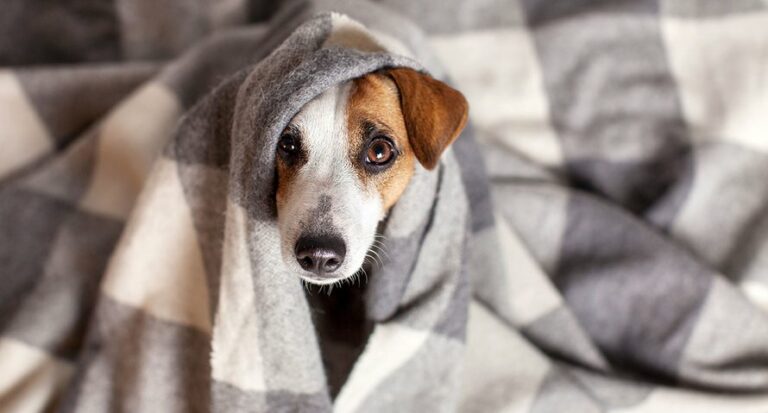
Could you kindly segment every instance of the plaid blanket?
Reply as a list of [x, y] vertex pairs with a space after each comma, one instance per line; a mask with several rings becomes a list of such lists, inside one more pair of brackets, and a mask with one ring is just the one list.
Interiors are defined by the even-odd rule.
[[[768, 412], [768, 6], [761, 0], [565, 1], [510, 0], [470, 1], [289, 2], [153, 0], [78, 1], [49, 4], [11, 0], [0, 21], [0, 157], [0, 411], [261, 411]], [[470, 101], [472, 123], [434, 172], [419, 170], [385, 226], [385, 263], [370, 274], [364, 306], [375, 328], [337, 397], [331, 398], [311, 314], [300, 281], [281, 269], [271, 196], [274, 137], [302, 104], [335, 83], [390, 65], [424, 68], [437, 77], [449, 77]]]

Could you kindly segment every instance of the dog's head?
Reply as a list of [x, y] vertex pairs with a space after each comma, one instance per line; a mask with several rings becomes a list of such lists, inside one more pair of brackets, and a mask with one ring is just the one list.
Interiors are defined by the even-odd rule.
[[435, 168], [443, 151], [456, 139], [466, 123], [468, 105], [461, 94], [443, 83], [412, 69], [397, 68], [365, 75], [332, 88], [305, 105], [285, 129], [278, 141], [276, 158], [277, 180], [276, 200], [282, 255], [286, 265], [307, 281], [316, 284], [330, 284], [355, 274], [361, 267], [374, 241], [378, 224], [402, 194], [414, 173], [415, 161], [429, 169]]

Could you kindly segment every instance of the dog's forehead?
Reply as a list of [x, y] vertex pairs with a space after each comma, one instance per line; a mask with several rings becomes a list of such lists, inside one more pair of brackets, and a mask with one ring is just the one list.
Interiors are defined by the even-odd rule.
[[309, 155], [318, 154], [329, 154], [334, 149], [343, 149], [342, 145], [346, 137], [347, 103], [350, 91], [350, 82], [345, 82], [326, 91], [306, 104], [294, 118], [292, 123], [300, 129], [303, 142]]

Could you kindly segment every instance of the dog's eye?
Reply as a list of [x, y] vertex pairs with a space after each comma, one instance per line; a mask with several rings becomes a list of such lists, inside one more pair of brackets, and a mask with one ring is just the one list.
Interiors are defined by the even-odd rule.
[[390, 162], [394, 159], [396, 152], [391, 142], [386, 138], [380, 137], [375, 139], [369, 144], [366, 155], [366, 162], [378, 166], [383, 166]]
[[288, 133], [285, 133], [279, 138], [277, 146], [279, 154], [285, 158], [287, 158], [296, 155], [299, 151], [300, 147], [298, 138], [292, 134]]

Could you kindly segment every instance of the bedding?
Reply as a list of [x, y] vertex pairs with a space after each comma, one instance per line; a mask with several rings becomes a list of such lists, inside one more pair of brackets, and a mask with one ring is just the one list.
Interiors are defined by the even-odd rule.
[[[35, 2], [12, 1], [0, 23], [0, 219], [0, 411], [118, 411], [217, 412], [264, 411], [765, 412], [768, 408], [768, 143], [768, 10], [764, 2], [658, 1], [407, 1], [165, 2], [117, 0], [97, 3], [84, 0], [47, 7]], [[303, 104], [337, 83], [387, 67], [411, 67], [452, 83], [469, 98], [471, 123], [433, 172], [418, 167], [413, 180], [383, 226], [383, 263], [368, 272], [364, 303], [374, 330], [337, 396], [331, 398], [304, 285], [282, 266], [274, 205], [274, 145], [283, 127]]]

